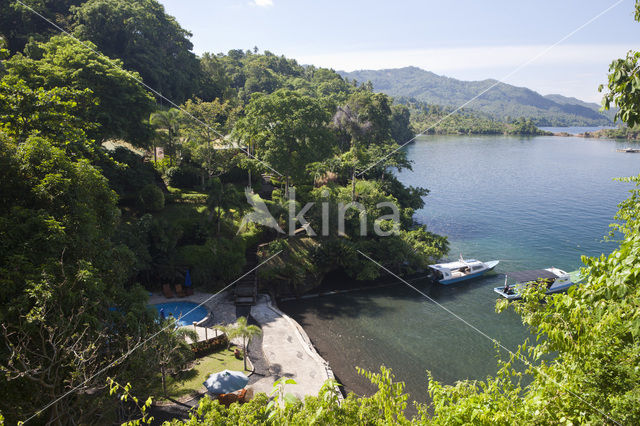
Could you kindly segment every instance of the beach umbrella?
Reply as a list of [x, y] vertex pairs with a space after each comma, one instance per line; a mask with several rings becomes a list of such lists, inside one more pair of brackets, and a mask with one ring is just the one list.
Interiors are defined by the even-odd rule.
[[238, 371], [225, 370], [220, 372], [211, 374], [205, 382], [203, 382], [204, 385], [210, 393], [217, 394], [222, 394], [234, 392], [245, 387], [250, 379], [243, 373]]
[[185, 281], [184, 286], [187, 287], [191, 287], [192, 283], [189, 270], [187, 270], [185, 277]]

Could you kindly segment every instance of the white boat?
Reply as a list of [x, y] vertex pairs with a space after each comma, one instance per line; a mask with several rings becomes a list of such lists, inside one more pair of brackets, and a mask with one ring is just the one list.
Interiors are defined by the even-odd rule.
[[435, 280], [440, 283], [445, 285], [454, 283], [478, 277], [498, 266], [499, 260], [484, 262], [474, 259], [464, 260], [461, 255], [459, 261], [429, 265]]
[[[544, 269], [515, 272], [510, 274], [505, 277], [505, 286], [494, 288], [494, 292], [509, 300], [522, 298], [521, 292], [528, 286], [533, 285], [543, 285], [547, 287], [546, 294], [551, 294], [567, 290], [570, 287], [578, 283], [582, 280], [578, 271], [569, 272], [553, 267]], [[515, 280], [515, 284], [508, 284], [509, 279]]]

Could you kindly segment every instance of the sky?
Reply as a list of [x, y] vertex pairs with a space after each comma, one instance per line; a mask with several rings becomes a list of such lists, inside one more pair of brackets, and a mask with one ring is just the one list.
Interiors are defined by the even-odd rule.
[[555, 93], [599, 103], [598, 85], [606, 83], [608, 67], [613, 59], [625, 56], [629, 49], [640, 49], [640, 23], [633, 20], [634, 0], [538, 0], [534, 1], [474, 0], [424, 1], [414, 0], [377, 1], [349, 0], [159, 0], [184, 28], [191, 32], [195, 52], [226, 52], [231, 49], [250, 49], [254, 47], [296, 59], [300, 63], [332, 68], [336, 70], [381, 69], [415, 66], [446, 76], [466, 80], [498, 79], [507, 83], [530, 88], [544, 94]]

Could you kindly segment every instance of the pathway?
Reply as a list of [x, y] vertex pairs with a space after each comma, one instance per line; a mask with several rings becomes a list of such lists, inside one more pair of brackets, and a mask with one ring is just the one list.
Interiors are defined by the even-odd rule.
[[260, 294], [258, 302], [251, 310], [251, 315], [260, 325], [262, 329], [262, 349], [271, 375], [259, 380], [252, 384], [255, 393], [264, 392], [268, 394], [272, 391], [274, 382], [281, 377], [293, 378], [298, 383], [294, 385], [287, 385], [286, 390], [301, 399], [308, 395], [317, 395], [321, 387], [326, 380], [335, 378], [329, 366], [316, 351], [303, 329], [292, 319], [272, 305], [268, 296]]

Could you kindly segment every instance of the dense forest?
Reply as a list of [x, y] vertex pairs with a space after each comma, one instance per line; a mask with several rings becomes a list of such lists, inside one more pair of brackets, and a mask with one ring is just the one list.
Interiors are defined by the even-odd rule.
[[[357, 249], [379, 254], [387, 267], [399, 273], [415, 272], [447, 253], [447, 241], [413, 222], [413, 212], [423, 206], [427, 189], [402, 186], [389, 169], [411, 167], [403, 152], [395, 148], [413, 135], [407, 110], [385, 95], [348, 82], [331, 70], [298, 65], [296, 61], [256, 49], [194, 55], [188, 34], [156, 1], [92, 0], [84, 2], [31, 2], [30, 7], [69, 33], [64, 34], [17, 2], [2, 3], [2, 64], [0, 73], [1, 221], [2, 249], [0, 253], [2, 343], [1, 411], [9, 423], [35, 416], [42, 422], [81, 423], [110, 414], [105, 377], [95, 374], [108, 366], [110, 376], [135, 383], [142, 394], [154, 386], [153, 368], [162, 352], [161, 343], [144, 345], [115, 366], [110, 363], [149, 336], [162, 331], [146, 305], [146, 295], [166, 284], [183, 282], [187, 270], [199, 290], [216, 291], [243, 273], [248, 257], [281, 253], [279, 259], [261, 269], [263, 286], [272, 291], [299, 293], [319, 283], [325, 273], [339, 268], [355, 279], [370, 280], [379, 276], [381, 270], [357, 254]], [[345, 229], [337, 228], [337, 213], [332, 208], [330, 225], [320, 238], [312, 238], [304, 232], [289, 236], [257, 223], [240, 224], [245, 213], [251, 210], [245, 186], [264, 201], [282, 229], [297, 228], [304, 222], [290, 223], [287, 213], [309, 202], [359, 204], [370, 218], [385, 217], [379, 203], [388, 202], [398, 207], [399, 222], [368, 220], [362, 233], [360, 209], [352, 207], [344, 215]], [[307, 225], [320, 232], [324, 225], [320, 209], [306, 213]], [[170, 346], [170, 336], [154, 340]], [[391, 234], [382, 238], [376, 228]]]
[[[265, 266], [262, 281], [268, 290], [300, 292], [338, 268], [357, 280], [378, 278], [380, 268], [356, 254], [361, 249], [398, 274], [413, 273], [447, 252], [447, 240], [413, 221], [413, 211], [422, 207], [427, 189], [404, 187], [391, 171], [412, 166], [397, 147], [414, 135], [410, 108], [326, 69], [298, 65], [294, 60], [256, 49], [194, 55], [187, 31], [154, 0], [4, 1], [0, 6], [0, 276], [0, 424], [27, 420], [35, 424], [109, 424], [128, 417], [148, 422], [145, 412], [157, 387], [159, 364], [169, 372], [179, 370], [190, 353], [181, 336], [158, 322], [154, 311], [147, 308], [147, 295], [163, 284], [181, 282], [189, 269], [197, 287], [214, 292], [240, 275], [251, 253], [267, 256], [279, 252], [278, 260]], [[366, 423], [599, 424], [640, 422], [639, 338], [640, 329], [637, 255], [639, 247], [637, 189], [619, 210], [617, 228], [623, 236], [619, 249], [608, 256], [585, 260], [588, 283], [540, 304], [541, 293], [534, 290], [514, 307], [539, 340], [524, 344], [513, 358], [500, 360], [500, 374], [481, 382], [458, 382], [454, 387], [428, 382], [431, 405], [418, 406], [415, 418], [407, 418], [407, 395], [388, 369], [365, 374], [380, 390], [370, 398], [351, 395], [340, 403], [333, 382], [303, 403], [286, 397], [286, 382], [280, 383], [273, 401], [260, 394], [249, 403], [225, 408], [205, 397], [187, 424], [322, 424]], [[312, 239], [304, 229], [324, 229], [319, 211], [307, 213], [308, 226], [291, 237], [255, 222], [239, 227], [248, 209], [246, 186], [268, 206], [280, 228], [288, 230], [287, 212], [306, 203], [359, 203], [369, 217], [383, 217], [382, 201], [398, 205], [400, 221], [368, 221], [363, 234], [360, 210], [347, 210], [343, 233], [332, 219], [325, 235]], [[639, 91], [626, 89], [640, 84], [635, 58], [614, 63], [607, 95], [622, 120], [634, 126], [640, 110]], [[532, 130], [532, 121], [513, 121], [513, 131]], [[134, 386], [118, 387], [106, 377]], [[375, 229], [389, 231], [383, 239]]]
[[371, 81], [375, 90], [396, 97], [412, 98], [420, 102], [454, 108], [465, 103], [479, 94], [483, 94], [465, 106], [470, 110], [481, 113], [495, 120], [508, 122], [516, 118], [531, 119], [536, 126], [588, 126], [611, 125], [615, 112], [611, 111], [600, 112], [600, 105], [558, 95], [543, 96], [532, 90], [503, 83], [491, 79], [480, 81], [464, 81], [435, 74], [416, 67], [405, 67], [405, 68], [381, 70], [365, 70], [341, 73], [343, 77], [360, 81]]
[[547, 135], [552, 135], [552, 133], [544, 131], [538, 128], [531, 119], [523, 118], [512, 119], [508, 117], [503, 121], [496, 120], [483, 113], [463, 109], [459, 110], [453, 108], [427, 104], [414, 99], [398, 98], [397, 101], [409, 108], [412, 128], [420, 134], [436, 134], [463, 135], [467, 134], [494, 135], [520, 135], [524, 136]]
[[619, 127], [608, 129], [601, 129], [594, 132], [586, 132], [582, 135], [585, 137], [589, 137], [609, 139], [621, 139], [625, 140], [636, 141], [640, 140], [640, 130], [637, 125], [633, 127], [623, 126], [617, 126]]

